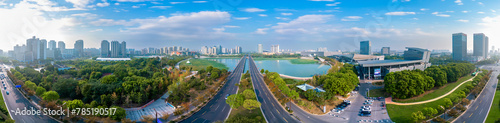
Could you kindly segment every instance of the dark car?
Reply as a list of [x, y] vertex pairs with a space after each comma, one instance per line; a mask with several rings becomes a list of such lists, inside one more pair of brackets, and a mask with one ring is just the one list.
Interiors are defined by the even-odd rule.
[[370, 117], [372, 115], [368, 113], [360, 113], [359, 116], [366, 117]]

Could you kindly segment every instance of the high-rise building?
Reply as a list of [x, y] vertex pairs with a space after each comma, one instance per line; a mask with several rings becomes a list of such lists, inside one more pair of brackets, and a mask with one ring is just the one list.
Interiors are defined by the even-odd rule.
[[65, 53], [66, 47], [65, 48], [65, 43], [63, 41], [59, 41], [58, 43], [58, 47], [61, 53], [61, 54]]
[[486, 38], [485, 40], [486, 36], [482, 33], [476, 33], [474, 34], [473, 35], [473, 56], [480, 57], [484, 58], [485, 56], [485, 52], [487, 47], [486, 44]]
[[485, 38], [485, 57], [484, 55], [485, 59], [488, 57], [489, 49], [489, 38], [487, 35]]
[[47, 54], [46, 56], [47, 50], [47, 41], [45, 39], [41, 39], [43, 40], [40, 40], [39, 58], [37, 59], [46, 59], [46, 58]]
[[271, 45], [271, 51], [272, 53], [276, 53], [280, 52], [280, 50], [279, 45]]
[[99, 55], [103, 58], [104, 58], [110, 57], [110, 44], [107, 40], [103, 40], [101, 43], [101, 47], [100, 51], [101, 49], [101, 55]]
[[118, 41], [112, 41], [111, 44], [111, 57], [116, 58], [120, 56], [121, 49], [120, 44]]
[[123, 42], [120, 44], [121, 52], [120, 50], [121, 57], [127, 57], [126, 46], [126, 42], [125, 41], [121, 41]]
[[263, 53], [263, 45], [262, 44], [258, 44], [257, 54], [258, 53]]
[[371, 49], [371, 42], [369, 41], [361, 41], [360, 44], [360, 54], [366, 55], [370, 55], [372, 54]]
[[241, 54], [242, 52], [242, 48], [240, 46], [236, 46], [235, 50], [236, 48], [236, 54]]
[[203, 54], [208, 55], [209, 53], [209, 48], [207, 46], [203, 46], [202, 48], [201, 46], [201, 52], [200, 50], [201, 54]]
[[465, 60], [465, 58], [467, 54], [467, 35], [463, 33], [455, 33], [453, 34], [452, 35], [452, 52], [453, 60]]
[[148, 47], [148, 54], [155, 54], [155, 48], [150, 47], [149, 49]]
[[84, 51], [84, 44], [83, 40], [77, 40], [74, 45], [74, 50], [73, 52], [75, 57], [83, 57]]
[[54, 40], [50, 40], [48, 43], [48, 48], [49, 50], [53, 50], [57, 48], [56, 45], [56, 41]]
[[381, 52], [382, 55], [390, 55], [390, 47], [382, 47]]

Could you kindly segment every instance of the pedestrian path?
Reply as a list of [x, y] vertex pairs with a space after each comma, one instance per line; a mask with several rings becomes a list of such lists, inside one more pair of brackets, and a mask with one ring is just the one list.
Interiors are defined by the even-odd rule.
[[447, 93], [436, 98], [428, 100], [418, 102], [406, 103], [402, 103], [394, 102], [392, 101], [392, 97], [390, 97], [386, 98], [386, 104], [403, 105], [413, 105], [426, 103], [435, 101], [445, 97], [452, 93], [457, 89], [463, 84], [469, 81], [472, 81], [474, 77], [473, 77], [469, 79], [465, 81], [464, 81], [458, 85], [450, 91]]

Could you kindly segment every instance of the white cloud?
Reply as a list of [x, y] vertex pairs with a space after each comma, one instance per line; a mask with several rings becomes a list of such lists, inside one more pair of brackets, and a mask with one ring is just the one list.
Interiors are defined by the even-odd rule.
[[387, 15], [398, 16], [409, 15], [413, 15], [416, 13], [414, 12], [404, 12], [401, 11], [397, 12], [388, 12], [384, 14]]
[[470, 21], [468, 20], [461, 19], [457, 20], [457, 21], [466, 23]]
[[131, 7], [133, 8], [140, 8], [140, 6], [138, 6], [134, 5], [134, 6]]
[[450, 17], [450, 15], [439, 13], [441, 12], [433, 12], [432, 14], [436, 16], [443, 17]]
[[484, 12], [480, 11], [481, 12], [476, 12], [479, 14], [484, 14]]
[[193, 3], [205, 3], [209, 1], [207, 1], [193, 1]]
[[273, 10], [278, 11], [296, 11], [298, 10], [292, 9], [284, 9], [276, 8]]
[[420, 20], [417, 18], [411, 18], [414, 20]]
[[259, 28], [253, 33], [260, 34], [267, 34], [267, 32], [266, 31], [270, 29], [268, 28]]
[[490, 11], [494, 13], [496, 13], [496, 10], [491, 9]]
[[315, 28], [317, 28], [322, 27], [317, 25], [326, 23], [329, 19], [333, 17], [333, 15], [303, 15], [305, 16], [301, 16], [296, 19], [289, 21], [291, 22], [285, 23], [277, 23], [277, 25], [272, 27], [275, 31], [276, 32], [282, 34], [286, 34], [305, 33], [313, 33], [315, 32]]
[[120, 25], [127, 26], [131, 26], [135, 24], [134, 22], [130, 22], [125, 20], [121, 20], [105, 19], [98, 19], [98, 20], [90, 22], [90, 24], [97, 26], [113, 26]]
[[279, 17], [274, 17], [279, 20], [284, 20], [285, 21], [289, 20], [289, 18]]
[[348, 16], [343, 18], [342, 17], [341, 21], [358, 21], [363, 18], [359, 16]]
[[422, 11], [426, 11], [430, 9], [424, 8], [419, 9]]
[[114, 3], [114, 5], [120, 5], [120, 3]]
[[187, 2], [170, 2], [170, 4], [182, 4]]
[[148, 7], [151, 8], [164, 9], [171, 8], [173, 6], [150, 6], [152, 7]]
[[119, 2], [142, 2], [149, 1], [151, 0], [116, 0]]
[[341, 4], [341, 2], [334, 2], [336, 3], [326, 4], [326, 6], [338, 6], [336, 5]]
[[243, 9], [242, 11], [249, 12], [263, 12], [267, 10], [256, 8], [245, 8], [247, 9]]
[[228, 25], [223, 26], [226, 28], [240, 28], [240, 26]]
[[483, 6], [485, 5], [481, 2], [478, 2], [479, 5], [483, 5]]
[[462, 11], [462, 13], [468, 13], [470, 11]]
[[102, 0], [102, 3], [97, 3], [96, 5], [100, 7], [105, 7], [111, 5], [106, 1], [108, 0]]
[[258, 14], [258, 16], [265, 17], [269, 16], [268, 15], [264, 14]]
[[73, 5], [73, 7], [78, 8], [86, 8], [88, 4], [92, 3], [94, 0], [65, 0], [66, 2], [74, 4]]
[[88, 13], [80, 13], [76, 14], [71, 14], [72, 17], [80, 17], [85, 18], [89, 20], [97, 18], [97, 15], [96, 14]]
[[281, 13], [281, 15], [285, 16], [289, 16], [294, 14], [292, 13]]
[[460, 0], [455, 0], [454, 2], [458, 4], [456, 5], [463, 5], [462, 1]]
[[100, 32], [104, 30], [102, 29], [97, 29], [89, 31], [90, 32]]
[[252, 18], [250, 17], [234, 17], [235, 20], [246, 20]]
[[444, 12], [450, 13], [454, 13], [454, 11], [446, 11]]

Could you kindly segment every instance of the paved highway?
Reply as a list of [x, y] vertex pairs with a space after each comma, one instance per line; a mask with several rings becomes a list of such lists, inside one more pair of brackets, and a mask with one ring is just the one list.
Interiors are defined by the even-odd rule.
[[235, 84], [240, 82], [242, 73], [243, 73], [245, 67], [246, 61], [246, 57], [244, 56], [245, 57], [241, 58], [237, 66], [229, 76], [227, 80], [227, 82], [221, 89], [214, 97], [213, 99], [208, 102], [206, 106], [205, 106], [199, 111], [194, 114], [185, 120], [181, 121], [181, 122], [186, 123], [211, 123], [217, 121], [223, 121], [227, 118], [229, 113], [231, 109], [229, 105], [226, 102], [225, 98], [227, 94], [236, 94], [238, 88]]
[[249, 65], [251, 76], [251, 78], [258, 100], [261, 104], [261, 111], [262, 111], [265, 118], [268, 123], [292, 123], [299, 122], [290, 115], [287, 111], [283, 109], [278, 101], [274, 99], [273, 95], [267, 88], [263, 79], [263, 76], [261, 75], [259, 70], [256, 66], [251, 56], [249, 58]]
[[[2, 80], [1, 81], [5, 83], [7, 87], [7, 89], [1, 88], [1, 92], [3, 96], [4, 100], [7, 106], [11, 116], [16, 122], [17, 123], [56, 123], [58, 122], [44, 115], [17, 115], [11, 110], [15, 110], [18, 109], [22, 110], [26, 107], [27, 109], [31, 109], [32, 106], [35, 110], [37, 108], [32, 104], [27, 99], [22, 96], [22, 93], [15, 89], [15, 85], [12, 82], [7, 76], [7, 72], [6, 72], [4, 67], [9, 67], [2, 64], [1, 68], [4, 69], [0, 74], [5, 74], [6, 78]], [[9, 91], [10, 93], [8, 96], [5, 91]], [[0, 103], [4, 103], [4, 102], [0, 102]]]
[[466, 112], [455, 121], [455, 123], [471, 123], [484, 122], [486, 118], [492, 103], [498, 81], [497, 77], [500, 72], [496, 70], [500, 70], [500, 66], [492, 65], [488, 65], [481, 68], [489, 70], [494, 70], [491, 75], [490, 78], [483, 91], [475, 100], [466, 111]]

